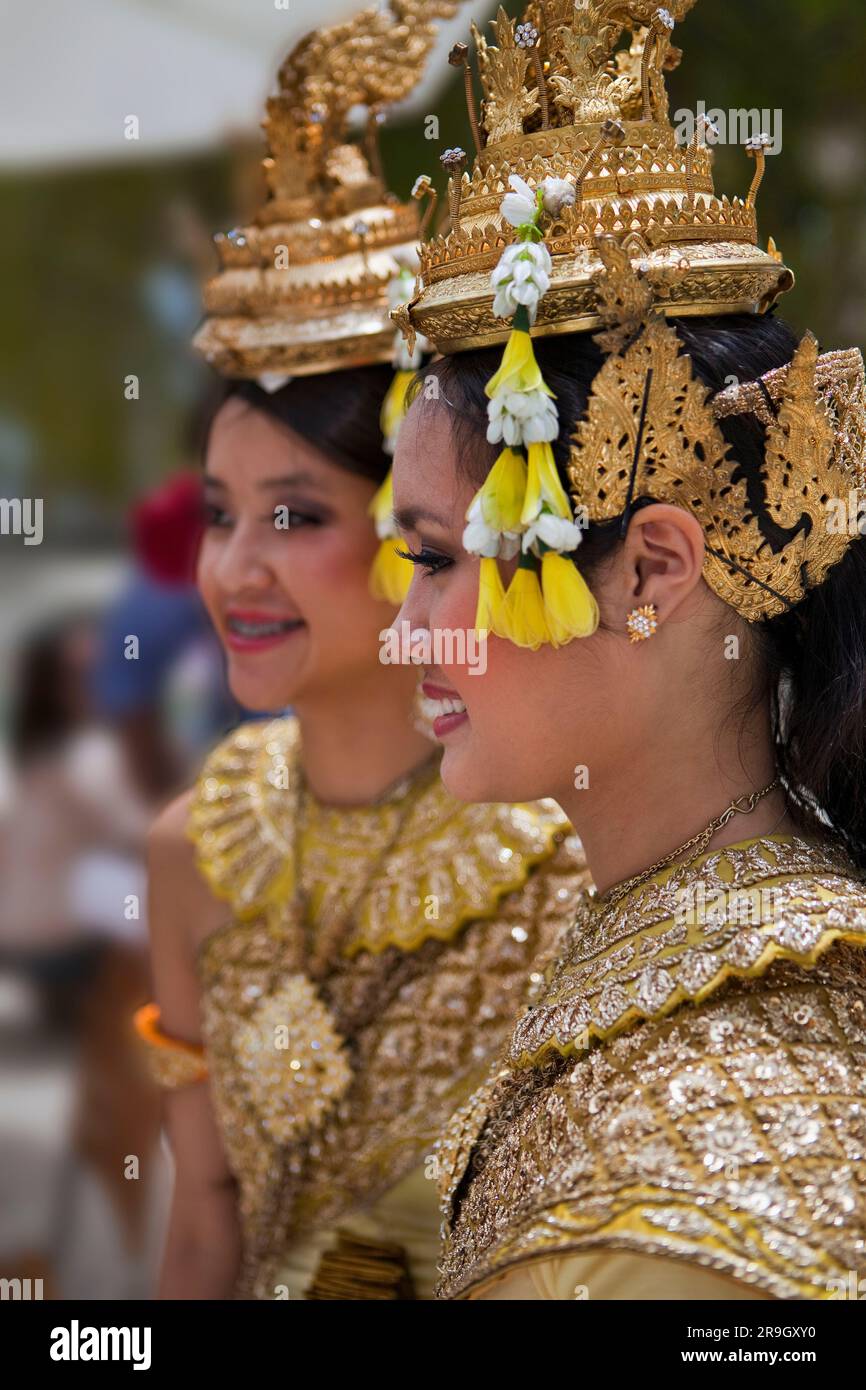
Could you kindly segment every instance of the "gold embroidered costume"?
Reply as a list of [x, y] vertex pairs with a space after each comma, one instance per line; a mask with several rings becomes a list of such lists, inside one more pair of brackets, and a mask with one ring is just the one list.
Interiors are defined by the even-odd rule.
[[[866, 376], [859, 351], [826, 353], [806, 334], [786, 366], [712, 394], [685, 348], [678, 318], [766, 313], [794, 283], [773, 242], [759, 244], [755, 203], [771, 138], [762, 132], [746, 140], [755, 173], [745, 199], [716, 196], [706, 120], [682, 144], [671, 122], [664, 75], [683, 56], [670, 39], [695, 0], [531, 0], [520, 20], [498, 10], [492, 43], [475, 31], [481, 112], [467, 83], [476, 158], [449, 150], [451, 223], [425, 243], [413, 296], [393, 314], [407, 336], [424, 333], [460, 377], [459, 354], [505, 342], [501, 365], [487, 383], [487, 441], [501, 449], [468, 508], [462, 548], [480, 559], [476, 626], [527, 649], [593, 638], [600, 607], [580, 570], [583, 532], [604, 526], [624, 537], [637, 506], [655, 502], [681, 508], [698, 521], [704, 537], [703, 581], [748, 624], [765, 623], [799, 607], [858, 546], [861, 532], [830, 524], [831, 506], [862, 488], [866, 477]], [[839, 851], [776, 835], [707, 853], [715, 830], [781, 784], [793, 807], [822, 810], [780, 762], [780, 777], [668, 856], [597, 900], [586, 898], [548, 976], [485, 1082], [448, 1125], [437, 1154], [447, 1237], [438, 1292], [445, 1297], [842, 1297], [866, 1255], [866, 882]], [[579, 418], [565, 421], [533, 347], [536, 338], [590, 331], [603, 355]], [[748, 475], [723, 430], [729, 416], [752, 415], [764, 430], [763, 458]], [[644, 642], [657, 630], [655, 605], [631, 611], [622, 634]]]
[[[584, 857], [555, 805], [465, 807], [452, 800], [441, 784], [436, 757], [369, 806], [334, 809], [317, 804], [302, 776], [297, 723], [286, 719], [241, 727], [209, 756], [189, 821], [200, 869], [231, 915], [227, 925], [206, 939], [198, 955], [204, 1049], [181, 1044], [161, 1032], [155, 1008], [142, 1009], [136, 1021], [159, 1084], [179, 1088], [207, 1075], [230, 1169], [237, 1179], [244, 1251], [238, 1293], [266, 1298], [402, 1298], [431, 1295], [439, 1240], [438, 1203], [425, 1158], [449, 1115], [483, 1077], [585, 874]], [[267, 201], [251, 225], [217, 239], [222, 268], [205, 289], [206, 316], [195, 346], [220, 371], [277, 390], [293, 378], [392, 361], [399, 370], [382, 406], [383, 451], [390, 453], [418, 353], [407, 354], [389, 315], [396, 281], [413, 276], [420, 207], [402, 203], [385, 187], [375, 137], [386, 106], [407, 96], [419, 79], [435, 35], [435, 19], [454, 14], [458, 0], [392, 0], [303, 39], [284, 63], [268, 111]], [[381, 544], [371, 575], [372, 592], [398, 605], [412, 567], [395, 555], [390, 474], [370, 506]], [[369, 119], [364, 144], [349, 139], [350, 113], [365, 105]]]
[[[336, 809], [317, 804], [303, 786], [295, 719], [243, 726], [214, 751], [204, 767], [189, 824], [202, 870], [216, 894], [232, 905], [231, 923], [206, 939], [199, 953], [203, 1033], [213, 1095], [230, 1166], [238, 1181], [246, 1250], [243, 1289], [272, 1298], [283, 1284], [300, 1295], [335, 1226], [353, 1215], [355, 1240], [404, 1237], [417, 1293], [430, 1294], [438, 1240], [435, 1186], [423, 1164], [450, 1114], [481, 1079], [511, 1026], [538, 961], [547, 956], [586, 872], [579, 847], [555, 804], [466, 806], [453, 800], [440, 782], [437, 756], [371, 806]], [[367, 1260], [327, 1254], [315, 1281], [326, 1285], [336, 1266], [345, 1297], [376, 1297], [382, 1248]]]
[[[526, 1010], [490, 1078], [451, 1122], [439, 1152], [447, 1234], [440, 1293], [448, 1298], [473, 1295], [511, 1271], [511, 1297], [582, 1297], [589, 1272], [589, 1296], [629, 1297], [628, 1280], [641, 1279], [644, 1261], [623, 1260], [620, 1251], [698, 1265], [780, 1298], [844, 1297], [849, 1271], [862, 1268], [866, 1234], [866, 1158], [864, 1152], [866, 1060], [866, 884], [837, 853], [785, 837], [769, 837], [722, 849], [657, 874], [611, 906], [587, 896], [537, 1002]], [[618, 1292], [600, 1294], [606, 1273], [602, 1254], [612, 1260], [621, 1280]], [[653, 1297], [667, 1297], [665, 1265], [657, 1262]]]

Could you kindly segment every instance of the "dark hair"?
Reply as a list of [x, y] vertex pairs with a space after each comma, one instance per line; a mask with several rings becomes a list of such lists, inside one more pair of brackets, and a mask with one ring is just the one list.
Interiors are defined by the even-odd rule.
[[[779, 616], [750, 624], [761, 676], [754, 700], [769, 698], [778, 769], [787, 791], [792, 815], [804, 829], [814, 832], [828, 823], [857, 865], [866, 869], [866, 546], [854, 542], [821, 585], [808, 590], [802, 602]], [[699, 378], [716, 393], [732, 378], [746, 382], [790, 361], [799, 340], [793, 329], [775, 316], [738, 315], [671, 320]], [[483, 387], [501, 363], [501, 347], [470, 352], [430, 364], [425, 371], [439, 379], [440, 395], [453, 408], [452, 425], [459, 470], [470, 482], [481, 484], [496, 451], [486, 442], [487, 400]], [[583, 414], [603, 356], [589, 333], [535, 340], [535, 352], [545, 380], [555, 394], [562, 429], [552, 448], [561, 473], [568, 455], [574, 424]], [[787, 537], [766, 513], [761, 475], [766, 430], [754, 415], [723, 418], [719, 425], [739, 466], [733, 478], [744, 480], [752, 509], [769, 544], [778, 550]], [[588, 527], [580, 551], [580, 571], [590, 575], [619, 545], [620, 518]]]
[[87, 672], [75, 673], [70, 660], [69, 645], [76, 633], [94, 630], [95, 618], [90, 612], [77, 610], [60, 619], [54, 619], [27, 635], [18, 653], [9, 713], [8, 730], [11, 755], [14, 764], [21, 768], [40, 756], [55, 752], [81, 723], [81, 716], [76, 710], [74, 680], [79, 677], [85, 683]]
[[394, 377], [393, 367], [381, 364], [292, 379], [274, 392], [268, 392], [255, 381], [230, 379], [221, 383], [206, 411], [200, 435], [201, 452], [204, 457], [213, 422], [220, 407], [229, 399], [238, 397], [312, 444], [341, 468], [379, 483], [385, 479], [392, 461], [384, 451], [380, 420], [382, 405]]

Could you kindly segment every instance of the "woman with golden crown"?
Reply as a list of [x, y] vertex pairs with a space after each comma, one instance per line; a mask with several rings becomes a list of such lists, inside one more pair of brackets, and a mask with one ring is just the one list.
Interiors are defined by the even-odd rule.
[[444, 665], [427, 675], [466, 707], [444, 736], [443, 780], [466, 800], [555, 797], [582, 838], [595, 887], [575, 898], [573, 924], [483, 1084], [453, 1118], [436, 1150], [446, 1232], [439, 1295], [448, 1298], [840, 1298], [862, 1263], [866, 1225], [863, 1095], [866, 1088], [866, 547], [839, 515], [866, 480], [863, 358], [858, 351], [820, 352], [769, 312], [793, 280], [775, 251], [758, 247], [755, 206], [767, 139], [749, 141], [756, 171], [746, 200], [716, 197], [703, 133], [681, 148], [670, 125], [662, 72], [673, 63], [672, 32], [694, 1], [544, 0], [516, 24], [500, 10], [494, 46], [477, 37], [484, 106], [474, 122], [478, 151], [471, 173], [452, 151], [451, 230], [422, 246], [419, 288], [395, 319], [433, 342], [440, 399], [418, 395], [402, 428], [394, 464], [395, 514], [417, 570], [399, 618], [432, 631], [474, 624], [492, 633], [483, 680]]
[[[346, 137], [349, 108], [364, 102], [375, 115], [416, 83], [434, 35], [432, 16], [453, 13], [453, 0], [402, 0], [306, 38], [285, 63], [268, 114], [270, 196], [254, 225], [219, 240], [223, 269], [206, 289], [207, 316], [196, 345], [229, 380], [206, 449], [207, 528], [199, 562], [200, 589], [226, 650], [231, 688], [251, 710], [293, 709], [293, 716], [244, 724], [209, 756], [197, 786], [164, 813], [152, 835], [150, 912], [156, 998], [135, 1020], [155, 1076], [168, 1089], [167, 1116], [177, 1173], [160, 1293], [166, 1298], [406, 1298], [431, 1296], [441, 1225], [429, 1151], [450, 1114], [482, 1079], [585, 874], [583, 855], [557, 806], [466, 806], [445, 792], [428, 736], [412, 722], [418, 672], [381, 662], [379, 641], [407, 588], [392, 529], [388, 448], [397, 423], [416, 358], [398, 355], [395, 385], [390, 367], [396, 331], [388, 316], [392, 282], [414, 255], [418, 211], [385, 192], [371, 141], [369, 158]], [[430, 692], [437, 723], [454, 721], [456, 708]]]

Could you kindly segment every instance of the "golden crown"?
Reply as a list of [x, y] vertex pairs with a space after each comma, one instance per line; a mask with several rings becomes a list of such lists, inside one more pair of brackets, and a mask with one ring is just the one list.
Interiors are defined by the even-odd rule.
[[[442, 158], [451, 173], [449, 232], [424, 245], [413, 299], [393, 315], [408, 336], [421, 331], [444, 354], [507, 340], [501, 366], [488, 383], [488, 442], [504, 446], [467, 511], [463, 548], [481, 559], [476, 625], [523, 646], [562, 645], [597, 630], [598, 606], [577, 565], [584, 526], [620, 518], [624, 530], [635, 503], [646, 500], [677, 504], [697, 517], [705, 536], [704, 580], [747, 621], [776, 616], [821, 583], [862, 529], [837, 513], [866, 486], [866, 381], [859, 351], [819, 355], [816, 340], [807, 334], [787, 367], [715, 396], [699, 381], [668, 317], [766, 311], [794, 281], [771, 244], [766, 253], [757, 246], [754, 200], [764, 172], [766, 135], [747, 142], [757, 166], [746, 200], [716, 199], [701, 125], [687, 148], [679, 146], [669, 118], [663, 72], [679, 61], [670, 33], [695, 0], [537, 0], [519, 24], [498, 11], [495, 49], [475, 34], [485, 99], [478, 119], [469, 75], [466, 82], [477, 154], [471, 177], [462, 150]], [[593, 329], [606, 356], [577, 427], [567, 469], [570, 497], [558, 475], [552, 447], [561, 430], [555, 399], [534, 356], [533, 336]], [[766, 429], [759, 516], [718, 421], [749, 410]], [[519, 559], [506, 591], [498, 561]], [[458, 45], [451, 59], [465, 66], [467, 49]]]
[[[313, 32], [297, 45], [279, 70], [277, 94], [268, 100], [265, 127], [269, 150], [263, 166], [270, 196], [251, 225], [215, 237], [222, 269], [204, 288], [205, 317], [193, 345], [218, 371], [231, 376], [277, 379], [393, 360], [395, 331], [387, 316], [394, 301], [388, 288], [403, 268], [417, 266], [418, 203], [403, 204], [386, 189], [378, 148], [378, 130], [388, 106], [407, 97], [420, 79], [436, 34], [436, 20], [453, 16], [460, 0], [391, 0], [388, 8], [368, 8], [347, 22]], [[359, 105], [369, 113], [365, 138], [361, 143], [348, 139], [349, 115]]]
[[[681, 146], [671, 122], [664, 73], [678, 65], [682, 53], [671, 44], [673, 27], [690, 11], [696, 0], [586, 0], [533, 0], [519, 23], [500, 10], [493, 24], [496, 42], [493, 46], [473, 27], [483, 99], [478, 113], [468, 76], [467, 90], [476, 154], [470, 173], [463, 151], [448, 151], [450, 229], [421, 245], [419, 287], [402, 320], [447, 353], [504, 341], [508, 331], [494, 312], [488, 275], [517, 234], [498, 215], [514, 175], [534, 193], [546, 178], [569, 184], [544, 234], [553, 263], [551, 283], [534, 325], [538, 334], [580, 331], [598, 325], [594, 283], [603, 268], [595, 247], [598, 236], [614, 235], [636, 260], [653, 269], [684, 268], [658, 297], [661, 308], [671, 316], [764, 311], [794, 283], [771, 243], [767, 251], [758, 246], [755, 199], [765, 168], [767, 138], [756, 134], [746, 144], [757, 165], [747, 196], [730, 199], [715, 195], [705, 121], [698, 117], [690, 143]], [[467, 63], [468, 50], [461, 44], [451, 55], [454, 63]]]

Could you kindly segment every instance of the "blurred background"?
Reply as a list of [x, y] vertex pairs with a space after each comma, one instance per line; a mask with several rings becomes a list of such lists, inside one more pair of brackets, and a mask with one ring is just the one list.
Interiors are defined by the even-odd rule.
[[[359, 6], [343, 0], [81, 0], [74, 6], [1, 0], [4, 45], [0, 57], [0, 498], [43, 498], [43, 541], [0, 535], [0, 1276], [42, 1278], [45, 1297], [148, 1297], [152, 1290], [169, 1182], [154, 1097], [140, 1081], [127, 1044], [129, 1014], [148, 994], [142, 840], [155, 811], [193, 775], [204, 751], [242, 713], [233, 707], [191, 580], [198, 525], [198, 443], [209, 374], [187, 348], [199, 317], [199, 281], [213, 266], [210, 234], [247, 220], [262, 198], [260, 119], [280, 61], [308, 28], [342, 19]], [[757, 200], [761, 237], [773, 237], [798, 279], [781, 312], [799, 328], [812, 327], [826, 350], [866, 338], [866, 29], [862, 0], [729, 0], [699, 4], [674, 35], [685, 61], [670, 78], [671, 108], [767, 109], [783, 137]], [[440, 176], [439, 155], [448, 146], [471, 148], [460, 75], [446, 64], [450, 44], [494, 13], [493, 3], [468, 3], [443, 33], [427, 79], [382, 131], [382, 153], [391, 188], [404, 198], [419, 172]], [[754, 168], [740, 148], [716, 148], [716, 190], [745, 194]], [[439, 141], [425, 139], [425, 114], [439, 115]], [[125, 139], [124, 121], [136, 115], [141, 138]], [[128, 634], [140, 638], [136, 661], [123, 655]], [[125, 379], [138, 377], [138, 399], [130, 399]]]

